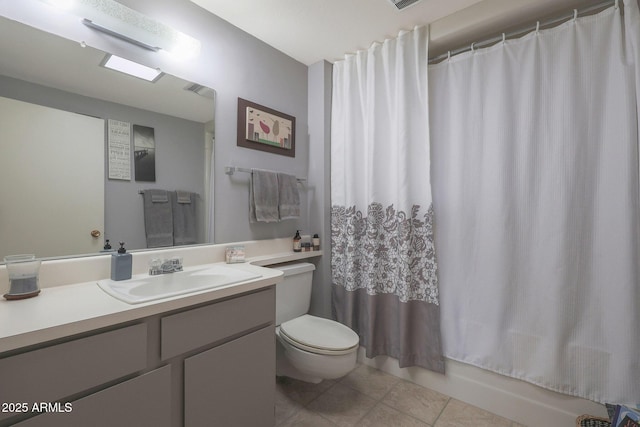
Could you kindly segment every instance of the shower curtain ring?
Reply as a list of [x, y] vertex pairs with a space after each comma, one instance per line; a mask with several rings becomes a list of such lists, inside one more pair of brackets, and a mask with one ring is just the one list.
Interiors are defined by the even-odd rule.
[[615, 4], [614, 8], [617, 9], [619, 8], [619, 0], [615, 0]]
[[578, 17], [578, 9], [574, 9], [574, 16], [573, 20], [576, 21]]
[[505, 43], [506, 41], [506, 34], [504, 33], [502, 33], [502, 43]]
[[474, 41], [471, 45], [471, 51], [474, 52], [475, 48], [474, 50], [475, 43]]
[[540, 21], [537, 21], [536, 26], [536, 34], [539, 34], [540, 26]]
[[450, 60], [451, 58], [451, 51], [448, 51], [447, 54], [447, 60]]

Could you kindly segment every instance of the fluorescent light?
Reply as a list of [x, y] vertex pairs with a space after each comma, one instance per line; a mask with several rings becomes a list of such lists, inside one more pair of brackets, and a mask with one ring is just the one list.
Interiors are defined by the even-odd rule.
[[117, 71], [139, 78], [152, 82], [156, 81], [161, 77], [162, 73], [160, 70], [145, 66], [141, 64], [113, 55], [107, 55], [101, 65], [107, 68]]

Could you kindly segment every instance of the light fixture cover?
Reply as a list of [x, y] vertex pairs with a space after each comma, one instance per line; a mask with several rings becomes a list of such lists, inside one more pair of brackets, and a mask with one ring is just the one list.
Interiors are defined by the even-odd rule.
[[129, 41], [136, 41], [143, 45], [163, 50], [175, 56], [182, 58], [191, 58], [197, 56], [200, 50], [200, 41], [155, 20], [139, 12], [129, 8], [113, 0], [64, 0], [62, 8], [60, 0], [40, 0], [44, 2], [59, 7], [92, 23], [92, 28], [101, 30]]
[[161, 71], [120, 57], [115, 55], [107, 54], [101, 64], [101, 65], [106, 68], [121, 72], [126, 74], [152, 82], [156, 81], [161, 77], [162, 73]]

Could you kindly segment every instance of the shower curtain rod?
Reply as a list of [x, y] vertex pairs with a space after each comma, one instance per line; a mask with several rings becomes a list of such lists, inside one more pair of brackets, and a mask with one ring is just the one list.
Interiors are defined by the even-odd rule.
[[486, 47], [501, 41], [518, 36], [524, 35], [532, 31], [538, 30], [542, 27], [548, 27], [570, 19], [574, 19], [581, 15], [583, 15], [600, 10], [615, 4], [616, 8], [619, 7], [619, 0], [606, 0], [583, 9], [575, 9], [570, 13], [566, 13], [557, 17], [544, 21], [538, 21], [535, 25], [531, 25], [508, 33], [502, 33], [502, 35], [494, 37], [477, 42], [472, 43], [464, 47], [449, 51], [429, 59], [429, 64], [435, 63], [467, 51], [471, 51], [477, 48]]

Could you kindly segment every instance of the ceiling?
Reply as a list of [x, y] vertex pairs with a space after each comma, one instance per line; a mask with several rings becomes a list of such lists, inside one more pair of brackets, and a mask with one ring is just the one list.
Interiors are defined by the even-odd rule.
[[509, 30], [519, 25], [528, 24], [557, 13], [584, 7], [600, 0], [422, 0], [400, 11], [388, 0], [239, 0], [231, 1], [209, 0], [190, 0], [196, 4], [308, 66], [323, 59], [331, 62], [343, 58], [345, 54], [369, 47], [373, 42], [395, 37], [400, 30], [409, 30], [417, 25], [432, 24], [430, 52], [438, 53]]

